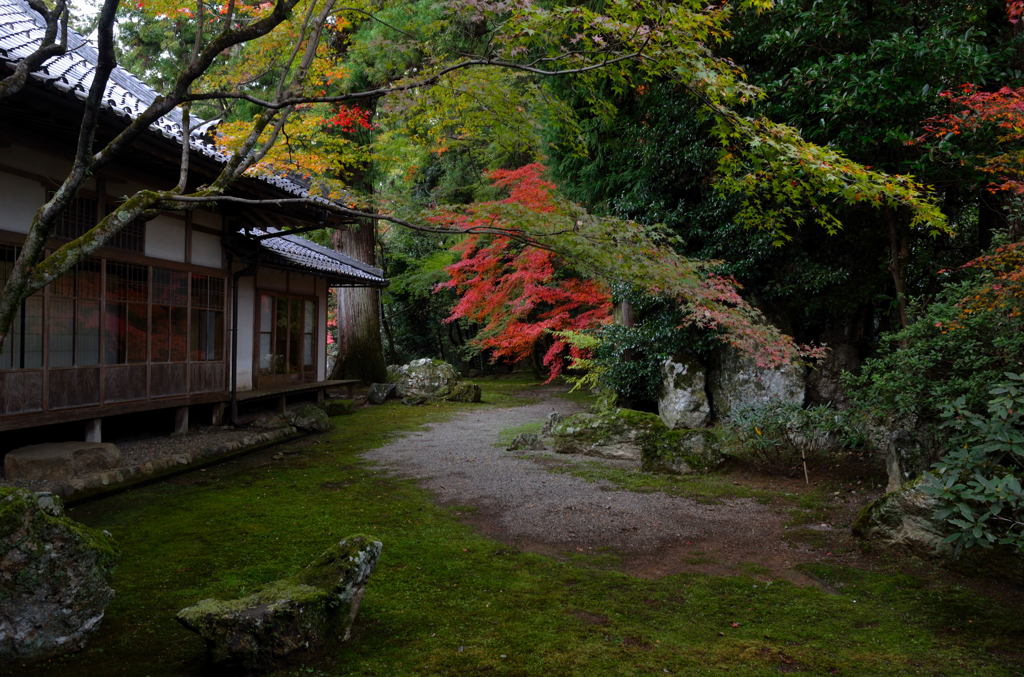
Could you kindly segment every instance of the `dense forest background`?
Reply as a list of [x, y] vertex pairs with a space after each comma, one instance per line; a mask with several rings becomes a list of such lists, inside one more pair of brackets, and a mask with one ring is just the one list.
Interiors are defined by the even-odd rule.
[[[1020, 375], [1024, 366], [1021, 142], [1024, 138], [1021, 4], [1004, 0], [761, 0], [704, 7], [698, 3], [420, 1], [363, 3], [324, 23], [327, 39], [313, 71], [311, 99], [336, 97], [327, 118], [304, 104], [291, 109], [282, 150], [270, 151], [260, 167], [280, 170], [303, 165], [343, 186], [353, 204], [387, 216], [348, 231], [320, 233], [321, 241], [379, 263], [392, 283], [380, 299], [381, 327], [350, 337], [344, 301], [338, 325], [338, 374], [383, 379], [383, 365], [434, 356], [480, 372], [526, 366], [553, 376], [568, 371], [627, 407], [654, 410], [661, 386], [660, 365], [669, 358], [708, 363], [724, 345], [736, 346], [767, 366], [795, 360], [811, 369], [806, 402], [929, 433], [925, 459], [950, 458], [941, 494], [960, 505], [997, 505], [983, 514], [962, 508], [964, 539], [1024, 543]], [[139, 4], [121, 8], [118, 41], [121, 64], [159, 87], [173, 82], [197, 34], [191, 14]], [[289, 44], [285, 37], [236, 49], [212, 75], [257, 91], [273, 89], [276, 56]], [[249, 100], [211, 97], [195, 104], [197, 114], [222, 119], [218, 130], [228, 147], [262, 108]], [[501, 67], [450, 69], [463, 58]]]

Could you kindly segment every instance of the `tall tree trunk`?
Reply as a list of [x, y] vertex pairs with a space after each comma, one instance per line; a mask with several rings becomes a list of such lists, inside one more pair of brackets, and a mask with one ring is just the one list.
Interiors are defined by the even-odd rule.
[[909, 235], [906, 230], [899, 227], [896, 213], [888, 209], [886, 215], [889, 231], [890, 256], [889, 267], [893, 280], [896, 299], [896, 310], [897, 318], [900, 328], [906, 328], [909, 324], [906, 302], [905, 266], [909, 251]]
[[[386, 378], [386, 369], [381, 338], [379, 290], [372, 288], [340, 288], [338, 292], [338, 356], [331, 374], [330, 379], [358, 379], [365, 382], [380, 382]], [[334, 248], [365, 263], [374, 264], [375, 242], [375, 225], [371, 222], [361, 222], [356, 225], [335, 231], [332, 237]]]

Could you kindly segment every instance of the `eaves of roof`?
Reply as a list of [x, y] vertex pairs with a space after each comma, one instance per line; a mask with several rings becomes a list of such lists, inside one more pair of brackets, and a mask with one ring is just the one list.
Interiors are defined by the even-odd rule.
[[233, 251], [249, 261], [312, 274], [327, 278], [332, 286], [384, 287], [388, 284], [382, 270], [338, 252], [278, 229], [253, 227], [239, 233], [229, 243]]
[[[30, 78], [48, 87], [84, 102], [91, 86], [98, 61], [98, 52], [80, 34], [68, 29], [68, 49], [64, 54], [51, 58], [30, 74]], [[45, 35], [45, 20], [23, 0], [0, 0], [0, 65], [12, 69], [36, 50]], [[126, 70], [117, 65], [111, 74], [102, 98], [102, 107], [117, 116], [131, 120], [137, 118], [158, 96], [157, 92]], [[206, 138], [214, 121], [207, 121], [193, 116], [190, 123], [189, 146], [195, 152], [218, 163], [224, 163], [229, 157]], [[295, 177], [276, 174], [264, 174], [253, 177], [291, 196], [305, 198], [327, 204], [327, 199], [310, 193], [307, 186]], [[150, 125], [151, 132], [180, 144], [184, 136], [181, 111], [174, 109]]]

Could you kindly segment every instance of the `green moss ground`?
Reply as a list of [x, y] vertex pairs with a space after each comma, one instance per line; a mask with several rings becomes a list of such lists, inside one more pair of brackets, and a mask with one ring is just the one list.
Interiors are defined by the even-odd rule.
[[484, 382], [486, 404], [386, 405], [337, 418], [337, 431], [286, 445], [296, 452], [275, 463], [266, 452], [82, 505], [71, 512], [75, 518], [113, 532], [123, 555], [113, 583], [118, 593], [99, 634], [82, 654], [18, 673], [68, 677], [198, 675], [203, 668], [202, 642], [174, 621], [176, 611], [203, 598], [243, 596], [274, 579], [293, 574], [333, 542], [352, 533], [370, 533], [384, 541], [383, 556], [369, 585], [352, 640], [279, 674], [404, 676], [409, 675], [770, 675], [782, 672], [810, 675], [1015, 675], [1024, 670], [1024, 620], [1019, 611], [951, 587], [937, 587], [908, 576], [875, 574], [820, 564], [806, 570], [832, 592], [745, 577], [672, 576], [656, 580], [638, 580], [580, 558], [562, 561], [524, 552], [477, 535], [457, 520], [457, 508], [439, 508], [414, 483], [381, 475], [359, 458], [359, 453], [385, 442], [390, 434], [475, 407], [511, 403], [521, 381]]

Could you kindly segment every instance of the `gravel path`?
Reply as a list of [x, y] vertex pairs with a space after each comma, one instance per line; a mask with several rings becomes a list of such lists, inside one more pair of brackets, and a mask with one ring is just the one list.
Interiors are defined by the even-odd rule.
[[366, 457], [398, 475], [417, 479], [444, 504], [474, 506], [465, 518], [485, 534], [524, 549], [547, 553], [614, 551], [623, 555], [623, 568], [640, 576], [658, 576], [681, 571], [700, 571], [710, 573], [739, 573], [745, 562], [754, 563], [777, 575], [800, 583], [807, 580], [791, 568], [808, 554], [787, 546], [782, 538], [782, 517], [766, 506], [749, 499], [735, 499], [712, 505], [658, 493], [636, 493], [546, 470], [544, 462], [573, 462], [577, 458], [551, 454], [534, 454], [524, 459], [495, 446], [501, 429], [544, 420], [552, 410], [566, 415], [579, 407], [559, 397], [553, 388], [530, 391], [542, 401], [512, 408], [486, 409], [465, 413], [367, 453]]

